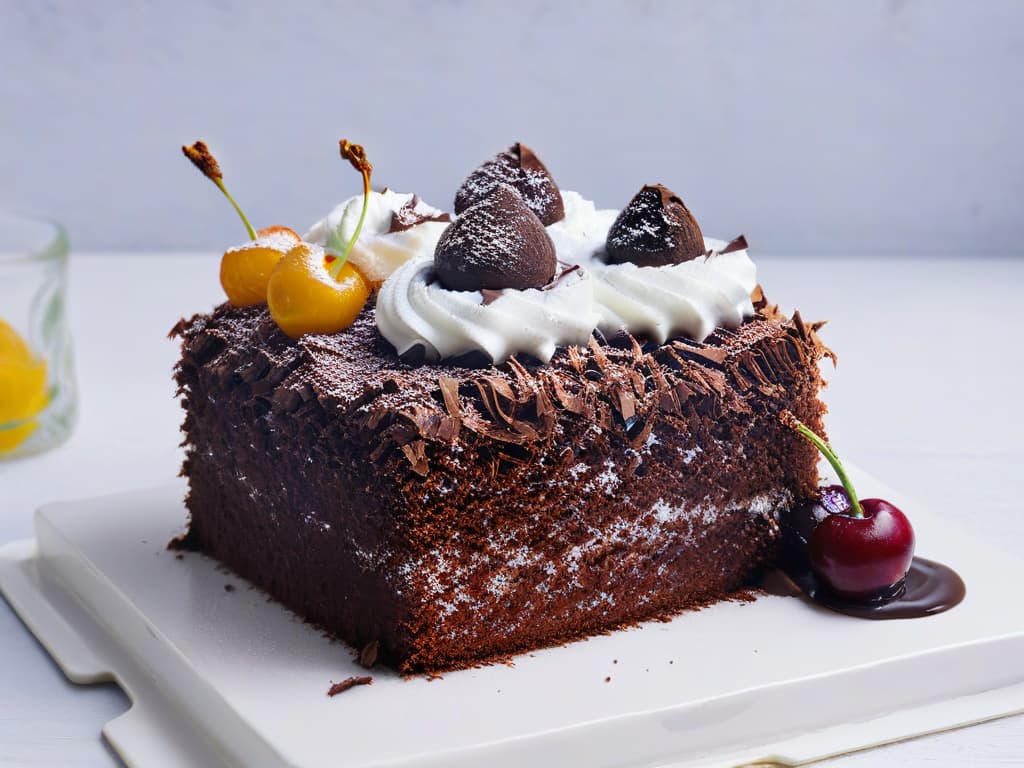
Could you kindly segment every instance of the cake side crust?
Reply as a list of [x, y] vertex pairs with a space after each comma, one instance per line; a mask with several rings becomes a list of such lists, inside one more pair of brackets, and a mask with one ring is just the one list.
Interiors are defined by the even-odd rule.
[[185, 349], [177, 377], [185, 398], [192, 543], [264, 588], [291, 608], [358, 647], [378, 640], [383, 660], [405, 671], [446, 669], [675, 612], [722, 597], [772, 552], [777, 510], [812, 491], [817, 481], [814, 450], [779, 426], [776, 414], [786, 407], [820, 430], [818, 359], [825, 353], [812, 327], [782, 320], [764, 305], [760, 317], [734, 332], [721, 331], [705, 345], [681, 340], [647, 350], [634, 339], [568, 350], [547, 367], [514, 362], [492, 370], [404, 366], [375, 334], [371, 312], [346, 333], [292, 343], [277, 333], [263, 311], [223, 308], [179, 326]]

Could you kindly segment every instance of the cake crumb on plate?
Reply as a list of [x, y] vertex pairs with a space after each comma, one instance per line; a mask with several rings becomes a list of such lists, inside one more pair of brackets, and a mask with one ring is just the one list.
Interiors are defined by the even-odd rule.
[[332, 682], [327, 693], [328, 697], [333, 697], [350, 689], [356, 686], [365, 685], [371, 685], [373, 681], [372, 676], [351, 676], [340, 682], [336, 683]]

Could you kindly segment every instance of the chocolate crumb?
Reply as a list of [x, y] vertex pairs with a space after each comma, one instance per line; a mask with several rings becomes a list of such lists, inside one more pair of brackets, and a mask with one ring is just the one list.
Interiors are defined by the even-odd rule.
[[609, 676], [607, 676], [604, 681], [606, 683], [610, 682], [611, 681], [611, 677]]
[[227, 592], [232, 592], [236, 589], [234, 585], [229, 583], [224, 585], [224, 590]]
[[356, 686], [367, 685], [371, 685], [373, 681], [372, 676], [353, 676], [337, 683], [331, 683], [330, 687], [327, 693], [328, 697], [333, 697], [350, 689]]
[[373, 640], [365, 645], [360, 651], [358, 659], [358, 663], [365, 668], [369, 668], [373, 667], [377, 660], [379, 651], [379, 640]]
[[613, 664], [617, 664], [618, 662], [618, 660], [617, 659], [613, 659]]
[[179, 552], [175, 554], [175, 559], [178, 560], [183, 560], [184, 558], [184, 554]]

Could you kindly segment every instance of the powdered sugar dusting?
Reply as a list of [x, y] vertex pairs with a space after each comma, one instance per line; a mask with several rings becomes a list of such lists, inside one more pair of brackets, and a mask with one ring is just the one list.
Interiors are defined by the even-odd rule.
[[559, 191], [550, 175], [542, 165], [538, 167], [523, 167], [517, 152], [518, 144], [482, 165], [467, 177], [456, 196], [456, 210], [460, 211], [487, 197], [499, 186], [508, 186], [516, 190], [530, 209], [543, 220], [554, 209], [562, 210], [562, 203]]
[[[610, 553], [615, 553], [615, 570], [624, 576], [638, 573], [680, 546], [699, 546], [706, 528], [727, 516], [740, 514], [763, 519], [774, 525], [780, 511], [793, 501], [788, 490], [776, 490], [719, 505], [703, 500], [695, 503], [657, 499], [647, 512], [637, 517], [617, 517], [600, 526], [587, 525], [585, 538], [579, 539], [579, 521], [572, 515], [553, 525], [548, 534], [548, 541], [569, 541], [557, 555], [491, 531], [482, 551], [478, 545], [470, 548], [455, 538], [447, 545], [402, 564], [397, 571], [401, 579], [415, 579], [425, 586], [425, 598], [438, 606], [441, 623], [458, 610], [485, 610], [467, 596], [475, 585], [482, 585], [489, 600], [502, 601], [523, 583], [531, 583], [541, 576], [533, 588], [543, 597], [535, 610], [543, 610], [546, 599], [577, 594], [582, 608], [599, 612], [614, 603], [614, 596], [604, 589], [593, 589], [593, 563]], [[446, 636], [453, 640], [477, 630], [454, 621]], [[634, 597], [641, 604], [648, 602], [652, 595], [639, 594]], [[501, 631], [512, 631], [519, 623], [511, 619]], [[605, 466], [600, 476], [616, 477], [611, 467]], [[654, 568], [663, 574], [667, 567], [663, 562]]]
[[494, 196], [484, 199], [463, 213], [455, 224], [446, 229], [438, 243], [437, 250], [451, 249], [473, 254], [472, 262], [462, 265], [465, 271], [484, 269], [493, 272], [499, 272], [511, 262], [521, 259], [528, 246], [528, 239], [525, 235], [532, 224], [528, 210], [511, 208], [505, 205], [500, 197]]
[[274, 230], [268, 234], [259, 236], [254, 240], [244, 244], [227, 249], [226, 253], [230, 253], [248, 249], [254, 247], [261, 247], [277, 251], [283, 254], [288, 252], [292, 248], [301, 242], [297, 237], [285, 231], [279, 230]]
[[645, 250], [658, 251], [673, 247], [672, 227], [674, 223], [663, 206], [660, 194], [654, 189], [645, 189], [636, 195], [627, 207], [622, 211], [609, 231], [608, 238], [609, 245], [620, 248], [641, 248]]

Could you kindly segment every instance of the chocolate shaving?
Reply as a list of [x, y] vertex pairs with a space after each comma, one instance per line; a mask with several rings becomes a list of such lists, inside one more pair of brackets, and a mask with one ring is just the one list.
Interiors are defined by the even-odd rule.
[[332, 682], [328, 690], [327, 695], [332, 697], [345, 692], [357, 686], [370, 685], [374, 682], [372, 676], [351, 676], [340, 682], [336, 683]]
[[623, 387], [617, 391], [618, 406], [620, 414], [626, 424], [633, 418], [636, 413], [636, 403], [632, 394]]
[[390, 233], [405, 231], [425, 222], [441, 222], [450, 223], [452, 219], [450, 214], [426, 205], [419, 196], [414, 194], [411, 200], [402, 205], [398, 210], [393, 212], [388, 231]]
[[570, 274], [580, 269], [580, 265], [576, 264], [566, 264], [559, 262], [560, 269], [555, 275], [550, 282], [540, 288], [540, 290], [551, 290], [557, 286], [560, 282]]
[[734, 252], [748, 249], [748, 244], [744, 235], [739, 235], [728, 243], [720, 250], [717, 251], [713, 249], [707, 251], [706, 255], [709, 257], [716, 255], [723, 255]]
[[460, 419], [459, 384], [458, 380], [450, 377], [443, 376], [438, 378], [438, 385], [448, 413], [453, 419]]
[[682, 340], [678, 340], [672, 343], [674, 348], [682, 355], [701, 362], [709, 363], [717, 367], [723, 366], [727, 358], [727, 353], [724, 349], [715, 347], [697, 346]]
[[[592, 338], [585, 347], [565, 347], [546, 365], [535, 367], [515, 358], [502, 365], [473, 370], [447, 365], [410, 367], [399, 361], [377, 332], [371, 307], [345, 333], [291, 341], [278, 332], [265, 307], [235, 308], [225, 306], [205, 318], [181, 323], [175, 328], [187, 350], [178, 371], [178, 386], [186, 398], [199, 376], [223, 381], [228, 395], [252, 404], [254, 418], [265, 414], [276, 429], [298, 422], [333, 430], [344, 424], [344, 440], [365, 441], [367, 455], [385, 471], [407, 471], [408, 482], [423, 482], [436, 467], [449, 467], [461, 451], [487, 451], [493, 473], [507, 472], [510, 465], [529, 464], [582, 423], [608, 430], [633, 446], [667, 424], [679, 429], [679, 419], [695, 412], [711, 416], [771, 410], [778, 397], [809, 373], [811, 363], [831, 354], [816, 335], [821, 323], [805, 323], [798, 314], [790, 321], [777, 314], [755, 289], [761, 309], [738, 329], [717, 329], [704, 343], [679, 338], [662, 345], [646, 346], [625, 332], [614, 347]], [[276, 381], [258, 397], [255, 384]], [[260, 339], [258, 353], [250, 342]]]
[[427, 476], [429, 469], [426, 454], [426, 443], [422, 440], [415, 440], [417, 441], [402, 445], [402, 450], [409, 461], [413, 471], [422, 476]]

